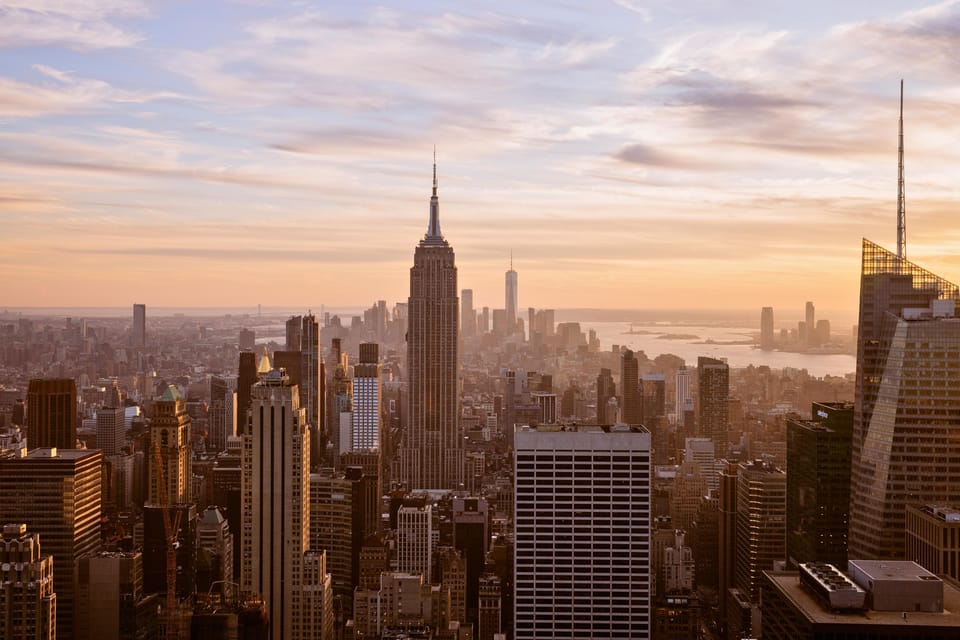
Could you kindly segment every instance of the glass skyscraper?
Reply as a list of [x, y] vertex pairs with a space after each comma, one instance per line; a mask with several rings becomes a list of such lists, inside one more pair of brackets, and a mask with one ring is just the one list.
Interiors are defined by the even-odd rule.
[[891, 559], [904, 557], [906, 505], [918, 503], [960, 503], [960, 317], [956, 316], [957, 286], [864, 239], [863, 244], [852, 462], [849, 558]]

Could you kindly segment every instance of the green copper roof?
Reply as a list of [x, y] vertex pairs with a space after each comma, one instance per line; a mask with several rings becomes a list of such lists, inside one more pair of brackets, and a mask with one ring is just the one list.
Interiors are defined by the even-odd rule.
[[168, 385], [166, 389], [161, 396], [160, 400], [165, 402], [178, 401], [183, 399], [177, 389], [174, 385]]

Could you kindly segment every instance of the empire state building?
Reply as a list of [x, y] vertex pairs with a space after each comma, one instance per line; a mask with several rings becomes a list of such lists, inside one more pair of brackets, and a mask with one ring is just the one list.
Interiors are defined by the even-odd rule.
[[457, 273], [453, 248], [444, 238], [440, 229], [436, 166], [434, 160], [433, 183], [428, 229], [415, 250], [414, 263], [410, 271], [410, 293], [408, 301], [407, 362], [408, 379], [408, 425], [404, 443], [400, 451], [400, 479], [406, 481], [411, 489], [455, 489], [463, 480], [463, 442], [459, 431], [458, 382], [459, 367], [458, 350], [458, 300]]

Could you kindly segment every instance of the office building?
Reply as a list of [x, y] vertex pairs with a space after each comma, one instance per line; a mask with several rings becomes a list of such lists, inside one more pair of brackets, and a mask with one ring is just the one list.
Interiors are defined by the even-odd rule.
[[718, 550], [719, 620], [722, 632], [721, 637], [727, 637], [726, 632], [731, 614], [729, 593], [735, 589], [735, 564], [737, 543], [736, 539], [737, 525], [737, 504], [739, 469], [735, 463], [721, 463], [718, 474], [719, 483], [717, 552]]
[[774, 568], [774, 562], [785, 560], [786, 473], [772, 465], [759, 461], [739, 464], [737, 484], [736, 524], [734, 578], [736, 587], [747, 596], [754, 604], [758, 603], [762, 571]]
[[477, 312], [474, 308], [473, 303], [473, 289], [463, 289], [461, 292], [461, 334], [465, 337], [470, 337], [477, 334]]
[[960, 592], [954, 584], [943, 581], [913, 562], [850, 560], [846, 571], [825, 563], [802, 564], [796, 572], [763, 572], [762, 639], [767, 640], [901, 640], [956, 640], [960, 626]]
[[500, 578], [491, 573], [481, 576], [478, 586], [479, 595], [477, 636], [477, 640], [496, 640], [495, 636], [501, 633], [502, 591]]
[[717, 470], [717, 462], [715, 458], [715, 449], [713, 441], [707, 438], [689, 438], [685, 438], [684, 462], [690, 462], [696, 465], [707, 486], [710, 491], [717, 491], [719, 487], [719, 480]]
[[[142, 545], [143, 574], [144, 590], [148, 593], [157, 593], [166, 594], [168, 590], [167, 553], [169, 546], [166, 535], [164, 516], [165, 508], [155, 503], [146, 503], [143, 509]], [[195, 590], [197, 563], [197, 544], [198, 516], [196, 506], [192, 503], [171, 504], [169, 511], [172, 526], [178, 524], [175, 528], [175, 543], [176, 574], [174, 588], [177, 598], [182, 599], [192, 596]]]
[[414, 264], [410, 271], [410, 293], [408, 305], [407, 358], [409, 418], [403, 447], [400, 451], [400, 481], [406, 481], [410, 489], [454, 489], [462, 482], [464, 461], [463, 441], [459, 428], [459, 408], [458, 379], [459, 375], [457, 273], [453, 249], [441, 233], [437, 190], [436, 167], [434, 162], [433, 193], [430, 202], [430, 218], [427, 232], [415, 250]]
[[514, 566], [515, 612], [514, 639], [519, 640], [548, 637], [559, 639], [605, 638], [649, 638], [651, 629], [651, 480], [650, 435], [643, 427], [556, 426], [524, 427], [516, 431], [515, 559]]
[[210, 505], [200, 514], [197, 525], [197, 544], [198, 550], [197, 589], [198, 593], [206, 593], [216, 585], [215, 591], [222, 594], [227, 599], [234, 597], [234, 570], [233, 563], [235, 542], [229, 523], [218, 506]]
[[146, 346], [146, 304], [133, 304], [133, 321], [131, 335], [132, 346], [136, 348], [142, 348]]
[[[607, 368], [602, 368], [597, 377], [596, 384], [597, 393], [596, 400], [596, 410], [597, 422], [601, 424], [608, 424], [606, 413], [606, 409], [611, 399], [616, 397], [616, 389], [611, 370]], [[506, 425], [509, 429], [511, 425]], [[616, 422], [614, 420], [608, 423]]]
[[125, 444], [125, 413], [123, 407], [102, 407], [96, 410], [97, 447], [103, 451], [106, 456], [114, 456], [120, 454]]
[[432, 506], [428, 504], [420, 506], [401, 506], [397, 513], [396, 543], [397, 563], [398, 571], [405, 573], [422, 575], [428, 583], [431, 577], [433, 537], [433, 520]]
[[28, 533], [26, 524], [4, 524], [0, 541], [0, 638], [7, 640], [56, 640], [57, 603], [53, 573], [53, 559], [51, 555], [41, 553], [39, 534], [32, 532]]
[[815, 307], [813, 301], [807, 301], [805, 308], [805, 320], [804, 324], [806, 331], [806, 347], [816, 347], [818, 344], [815, 327], [816, 327], [815, 314]]
[[761, 312], [760, 333], [760, 348], [764, 351], [771, 351], [774, 347], [774, 311], [773, 307], [763, 307]]
[[16, 457], [0, 458], [0, 523], [25, 523], [29, 531], [40, 535], [44, 552], [53, 555], [54, 588], [56, 592], [57, 623], [56, 638], [72, 640], [75, 636], [75, 568], [80, 559], [100, 551], [101, 496], [103, 453], [98, 450], [36, 448], [25, 454], [21, 451]]
[[[175, 386], [169, 384], [161, 396], [153, 405], [153, 412], [149, 427], [151, 452], [148, 459], [149, 475], [149, 484], [148, 503], [155, 505], [161, 504], [161, 480], [166, 483], [166, 497], [170, 504], [184, 504], [192, 502], [192, 458], [190, 445], [191, 433], [191, 418], [187, 411], [186, 402]], [[162, 470], [156, 466], [162, 464]], [[156, 452], [159, 451], [159, 462]]]
[[359, 362], [354, 366], [352, 425], [350, 451], [363, 451], [380, 450], [382, 409], [381, 404], [382, 393], [378, 349], [377, 343], [361, 343]]
[[256, 347], [256, 334], [253, 329], [241, 328], [239, 332], [238, 341], [238, 346], [240, 351], [253, 351]]
[[960, 504], [960, 440], [956, 436], [956, 418], [960, 411], [960, 398], [952, 372], [960, 368], [960, 318], [956, 316], [957, 286], [864, 239], [861, 278], [860, 312], [853, 437], [849, 556], [876, 559], [903, 558], [906, 504]]
[[849, 403], [814, 403], [811, 410], [812, 420], [787, 419], [787, 496], [786, 529], [787, 558], [792, 566], [807, 562], [819, 561], [846, 567], [848, 541], [853, 405]]
[[620, 387], [621, 393], [620, 397], [621, 421], [630, 425], [640, 425], [643, 421], [643, 408], [639, 374], [639, 364], [633, 352], [626, 348], [621, 355]]
[[681, 366], [676, 372], [675, 383], [675, 424], [680, 425], [684, 425], [684, 420], [685, 404], [688, 400], [692, 400], [690, 393], [690, 380], [689, 371], [685, 366]]
[[158, 614], [161, 597], [157, 594], [149, 594], [145, 591], [142, 553], [135, 552], [104, 552], [81, 559], [78, 566], [77, 585], [78, 615], [76, 633], [77, 638], [131, 640], [147, 640], [160, 637], [160, 622]]
[[698, 360], [698, 436], [713, 439], [717, 451], [722, 457], [726, 453], [728, 442], [729, 412], [729, 367], [725, 362], [712, 358], [701, 356]]
[[511, 335], [516, 332], [518, 316], [518, 273], [513, 269], [512, 260], [512, 251], [510, 268], [505, 274], [505, 304], [506, 326], [506, 335]]
[[[322, 439], [322, 427], [325, 399], [325, 369], [321, 358], [319, 321], [313, 313], [300, 316], [293, 316], [286, 321], [286, 351], [299, 353], [300, 363], [298, 377], [291, 382], [298, 386], [302, 406], [306, 409], [308, 422], [311, 430], [311, 442], [318, 446]], [[319, 464], [319, 452], [315, 446], [311, 456], [311, 464]]]
[[34, 379], [29, 382], [26, 401], [26, 416], [27, 436], [30, 447], [72, 449], [76, 447], [77, 427], [77, 393], [75, 381], [71, 379]]
[[[242, 473], [243, 516], [242, 522], [241, 591], [261, 594], [269, 614], [272, 638], [314, 639], [329, 640], [332, 632], [332, 587], [324, 553], [310, 554], [310, 478], [309, 467], [310, 433], [305, 410], [300, 404], [298, 390], [281, 369], [259, 373], [259, 381], [251, 390], [251, 430], [243, 436]], [[269, 367], [269, 361], [265, 358], [260, 369]]]
[[938, 576], [947, 576], [960, 583], [960, 508], [952, 506], [938, 505], [908, 505], [906, 516], [906, 557]]
[[655, 373], [647, 373], [642, 376], [640, 382], [640, 391], [642, 410], [642, 422], [649, 427], [654, 427], [665, 414], [665, 378], [663, 374]]
[[251, 351], [240, 351], [239, 358], [235, 420], [236, 435], [241, 436], [246, 434], [249, 428], [249, 414], [252, 386], [257, 382], [257, 368], [256, 355]]
[[334, 472], [332, 468], [321, 468], [318, 472], [310, 474], [310, 548], [316, 550], [325, 550], [327, 555], [327, 568], [331, 576], [331, 583], [335, 596], [352, 599], [353, 590], [359, 581], [358, 576], [354, 574], [354, 524], [358, 517], [353, 494], [354, 483], [343, 476]]

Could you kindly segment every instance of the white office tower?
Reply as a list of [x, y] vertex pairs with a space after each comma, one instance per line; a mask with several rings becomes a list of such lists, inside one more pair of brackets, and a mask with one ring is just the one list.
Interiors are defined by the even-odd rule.
[[399, 572], [422, 575], [425, 581], [429, 582], [431, 573], [433, 526], [432, 525], [432, 505], [422, 506], [403, 506], [398, 510], [397, 521], [396, 546], [397, 550], [397, 568]]
[[354, 369], [354, 376], [352, 381], [353, 395], [352, 427], [350, 437], [350, 451], [363, 451], [378, 450], [380, 446], [381, 412], [381, 389], [380, 366], [378, 362], [378, 343], [361, 343], [360, 348], [360, 358]]
[[125, 436], [126, 432], [124, 408], [102, 407], [96, 411], [97, 443], [97, 447], [104, 451], [104, 455], [111, 456], [119, 454], [125, 444]]
[[690, 382], [689, 371], [682, 365], [676, 372], [675, 422], [675, 424], [683, 424], [684, 414], [686, 407], [686, 400], [691, 399], [690, 392]]
[[309, 553], [310, 536], [309, 476], [310, 433], [305, 410], [301, 408], [297, 385], [291, 385], [283, 369], [259, 374], [259, 381], [251, 389], [251, 429], [243, 437], [242, 462], [242, 530], [241, 591], [261, 594], [270, 614], [271, 637], [298, 640], [314, 639], [332, 640], [332, 591], [330, 574], [326, 572], [325, 557]]
[[515, 635], [515, 640], [604, 638], [637, 640], [650, 638], [651, 528], [651, 437], [644, 427], [619, 425], [611, 427], [551, 425], [519, 428], [515, 434]]

